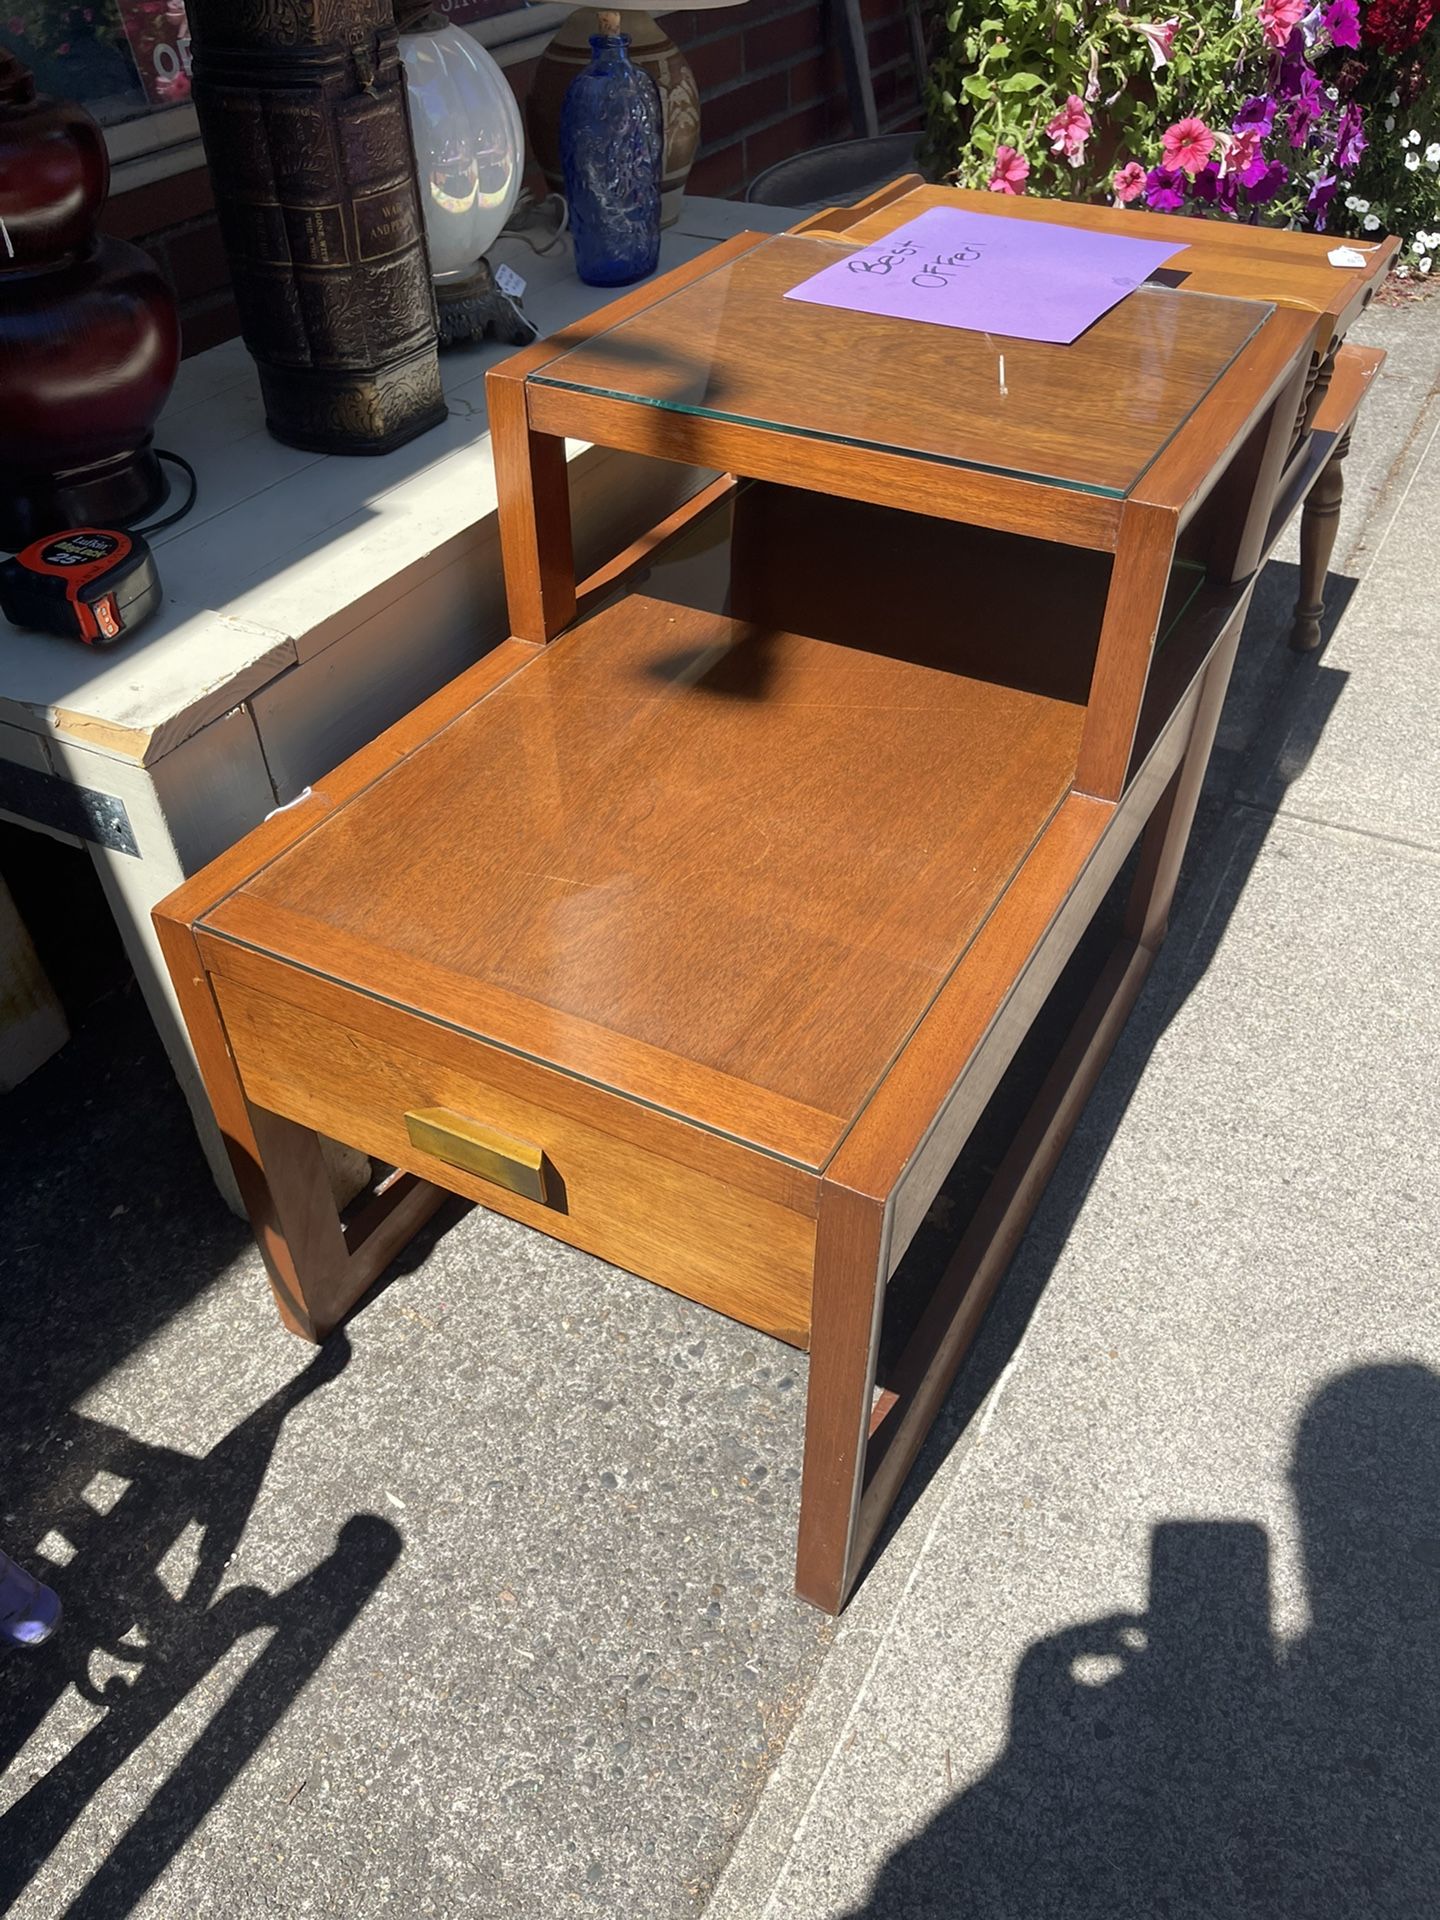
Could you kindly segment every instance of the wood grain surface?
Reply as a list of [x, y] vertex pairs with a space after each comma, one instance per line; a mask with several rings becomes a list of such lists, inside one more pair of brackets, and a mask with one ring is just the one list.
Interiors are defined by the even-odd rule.
[[[558, 1076], [530, 1073], [529, 1097], [514, 1090], [519, 1071], [479, 1077], [463, 1065], [405, 1049], [286, 1000], [219, 977], [217, 997], [244, 1086], [255, 1105], [352, 1143], [373, 1155], [796, 1345], [808, 1343], [815, 1221], [755, 1192], [759, 1184], [718, 1179], [642, 1147], [576, 1115], [548, 1097]], [[520, 1136], [542, 1148], [546, 1159], [547, 1203], [535, 1201], [435, 1158], [411, 1142], [406, 1125], [407, 1109], [443, 1106], [475, 1122]]]
[[817, 1166], [898, 1050], [1070, 785], [1082, 716], [1074, 702], [633, 595], [568, 633], [308, 836], [300, 854], [279, 857], [207, 917], [214, 930], [609, 1085], [806, 1165]]

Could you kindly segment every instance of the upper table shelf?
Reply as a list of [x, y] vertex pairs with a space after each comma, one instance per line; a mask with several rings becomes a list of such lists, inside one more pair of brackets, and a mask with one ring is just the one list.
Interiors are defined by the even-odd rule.
[[764, 240], [545, 362], [529, 374], [529, 385], [914, 459], [1122, 501], [1128, 496], [1265, 324], [1272, 308], [1257, 302], [1144, 286], [1109, 311], [1071, 345], [1059, 346], [800, 303], [784, 295], [853, 248], [832, 239], [787, 234]]

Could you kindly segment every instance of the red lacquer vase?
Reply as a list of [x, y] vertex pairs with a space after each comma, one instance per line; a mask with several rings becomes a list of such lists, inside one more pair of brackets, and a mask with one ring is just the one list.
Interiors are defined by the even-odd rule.
[[96, 223], [108, 191], [109, 164], [101, 129], [83, 107], [36, 94], [32, 76], [18, 60], [0, 48], [0, 547], [16, 549], [47, 533], [76, 525], [122, 526], [143, 518], [165, 498], [166, 480], [151, 446], [151, 428], [172, 387], [179, 360], [179, 327], [174, 301], [158, 269], [141, 250], [125, 241], [97, 236]]

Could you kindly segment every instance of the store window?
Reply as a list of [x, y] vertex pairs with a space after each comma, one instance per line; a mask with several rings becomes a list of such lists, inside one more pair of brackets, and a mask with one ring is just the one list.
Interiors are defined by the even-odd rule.
[[[111, 125], [188, 102], [190, 91], [190, 45], [184, 0], [89, 0], [89, 4], [71, 5], [65, 0], [0, 0], [0, 43], [18, 55], [33, 72], [41, 91], [82, 101], [103, 125]], [[436, 0], [437, 10], [462, 26], [515, 10], [518, 0]]]

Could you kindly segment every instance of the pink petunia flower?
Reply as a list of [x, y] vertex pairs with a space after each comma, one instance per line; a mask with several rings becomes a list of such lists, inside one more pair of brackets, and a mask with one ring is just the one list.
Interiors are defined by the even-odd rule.
[[1261, 151], [1262, 131], [1258, 126], [1248, 125], [1233, 134], [1221, 134], [1217, 136], [1220, 177], [1233, 173], [1243, 174], [1263, 157]]
[[1092, 129], [1092, 118], [1082, 98], [1071, 93], [1065, 104], [1046, 126], [1045, 131], [1051, 142], [1052, 152], [1063, 155], [1072, 167], [1078, 167], [1083, 157], [1084, 147]]
[[1283, 51], [1291, 34], [1307, 12], [1307, 0], [1260, 0], [1259, 17], [1263, 34], [1268, 46]]
[[1111, 183], [1116, 205], [1128, 205], [1141, 196], [1145, 189], [1147, 171], [1137, 162], [1132, 160], [1116, 171]]
[[1174, 124], [1161, 136], [1165, 168], [1173, 172], [1183, 172], [1193, 178], [1205, 165], [1215, 147], [1215, 136], [1199, 117], [1188, 117]]
[[990, 192], [1012, 195], [1024, 193], [1030, 170], [1030, 164], [1023, 154], [1011, 146], [1001, 143], [995, 150], [988, 186]]
[[1179, 24], [1178, 17], [1156, 23], [1134, 23], [1135, 29], [1146, 40], [1152, 59], [1152, 71], [1157, 72], [1169, 62]]

